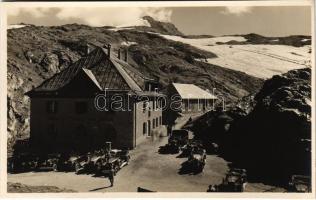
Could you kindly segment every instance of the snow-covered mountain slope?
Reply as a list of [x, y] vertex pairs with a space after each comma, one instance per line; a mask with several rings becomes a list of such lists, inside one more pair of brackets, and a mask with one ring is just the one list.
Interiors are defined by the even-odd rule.
[[225, 43], [231, 41], [243, 42], [247, 40], [241, 36], [228, 36], [208, 38], [194, 39], [184, 38], [180, 36], [162, 35], [164, 37], [171, 40], [185, 43], [216, 54], [216, 58], [207, 59], [208, 63], [231, 69], [244, 72], [248, 74], [256, 77], [265, 79], [270, 78], [274, 75], [284, 73], [290, 70], [295, 69], [304, 68], [311, 65], [310, 45], [306, 45], [302, 47], [296, 47], [284, 45], [271, 45], [251, 44], [237, 45], [217, 44], [217, 42]]
[[13, 29], [22, 28], [28, 25], [18, 24], [11, 24], [13, 25], [9, 25], [8, 24], [7, 29]]

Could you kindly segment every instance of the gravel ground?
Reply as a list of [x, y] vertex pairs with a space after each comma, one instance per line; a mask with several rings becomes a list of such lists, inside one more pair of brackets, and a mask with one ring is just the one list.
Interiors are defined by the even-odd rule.
[[13, 192], [14, 193], [48, 193], [46, 192], [55, 193], [70, 193], [77, 192], [73, 190], [63, 189], [53, 186], [31, 186], [18, 183], [10, 183], [10, 181], [7, 185], [8, 189], [7, 189], [9, 193]]
[[[63, 172], [31, 172], [15, 174], [8, 174], [8, 182], [15, 183], [21, 183], [30, 186], [55, 186], [59, 188], [65, 188], [80, 192], [136, 192], [138, 186], [149, 190], [163, 192], [206, 192], [210, 184], [220, 184], [225, 175], [228, 170], [228, 162], [222, 158], [215, 155], [207, 155], [206, 164], [202, 173], [197, 174], [179, 173], [181, 168], [181, 164], [187, 160], [187, 158], [178, 158], [176, 154], [159, 154], [157, 149], [167, 143], [167, 137], [162, 137], [154, 141], [150, 138], [131, 152], [131, 159], [130, 164], [119, 171], [115, 178], [114, 187], [109, 187], [110, 183], [108, 179], [104, 177], [96, 177], [87, 174], [77, 175], [72, 172], [67, 173]], [[251, 192], [281, 192], [284, 190], [258, 183], [247, 184], [246, 191]], [[175, 128], [180, 128], [190, 116], [184, 116], [182, 119], [178, 120]], [[8, 192], [22, 192], [11, 187]]]
[[19, 183], [34, 186], [56, 186], [60, 188], [66, 188], [81, 192], [95, 191], [96, 192], [136, 192], [138, 187], [142, 187], [153, 191], [176, 192], [205, 192], [207, 189], [209, 184], [219, 184], [228, 169], [227, 162], [221, 158], [214, 155], [207, 156], [207, 163], [203, 172], [195, 175], [187, 174], [180, 175], [178, 172], [186, 158], [177, 158], [177, 155], [167, 154], [158, 154], [158, 147], [167, 143], [167, 138], [165, 137], [153, 142], [150, 139], [131, 152], [131, 159], [130, 164], [122, 169], [115, 177], [114, 187], [109, 187], [110, 183], [108, 179], [103, 177], [93, 177], [93, 175], [77, 175], [71, 172], [70, 173], [58, 172], [32, 172], [16, 174], [8, 174], [8, 182]]

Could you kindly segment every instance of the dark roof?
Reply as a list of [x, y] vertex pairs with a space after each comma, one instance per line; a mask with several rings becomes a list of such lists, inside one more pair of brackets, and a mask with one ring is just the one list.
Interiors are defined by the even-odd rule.
[[106, 52], [107, 51], [100, 47], [98, 47], [85, 57], [82, 58], [67, 68], [56, 74], [50, 78], [46, 80], [39, 86], [30, 92], [50, 92], [57, 91], [65, 86], [69, 83], [78, 75], [80, 71], [83, 71], [96, 85], [100, 90], [111, 89], [111, 90], [128, 91], [143, 91], [145, 87], [145, 82], [152, 79], [145, 77], [139, 72], [136, 70], [129, 64], [113, 56], [109, 58]]

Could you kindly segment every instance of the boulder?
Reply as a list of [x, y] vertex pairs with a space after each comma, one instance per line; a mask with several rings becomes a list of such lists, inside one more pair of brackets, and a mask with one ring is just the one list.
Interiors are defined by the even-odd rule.
[[40, 64], [44, 69], [47, 73], [48, 72], [56, 73], [60, 71], [59, 66], [59, 59], [57, 55], [52, 53], [46, 53]]
[[266, 177], [267, 181], [271, 182], [274, 184], [279, 183], [286, 184], [291, 175], [296, 174], [311, 175], [311, 154], [308, 142], [311, 138], [311, 68], [293, 70], [281, 75], [277, 75], [266, 81], [261, 89], [255, 96], [256, 105], [248, 115], [231, 129], [232, 137], [226, 145], [226, 150], [232, 160], [246, 167], [253, 177]]

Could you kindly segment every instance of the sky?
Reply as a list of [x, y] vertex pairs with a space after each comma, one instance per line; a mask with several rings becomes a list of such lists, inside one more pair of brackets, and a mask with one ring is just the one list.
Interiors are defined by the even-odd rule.
[[30, 24], [48, 26], [75, 23], [84, 24], [92, 26], [119, 26], [142, 25], [149, 24], [140, 18], [147, 15], [151, 16], [157, 20], [172, 23], [183, 33], [189, 35], [199, 35], [204, 34], [217, 36], [224, 35], [240, 34], [255, 33], [267, 36], [309, 35], [311, 35], [311, 8], [308, 6], [238, 6], [225, 7], [220, 7], [132, 7], [95, 8], [91, 7], [86, 8], [70, 7], [38, 8], [34, 7], [22, 8], [9, 8], [8, 13], [8, 24], [28, 23]]

